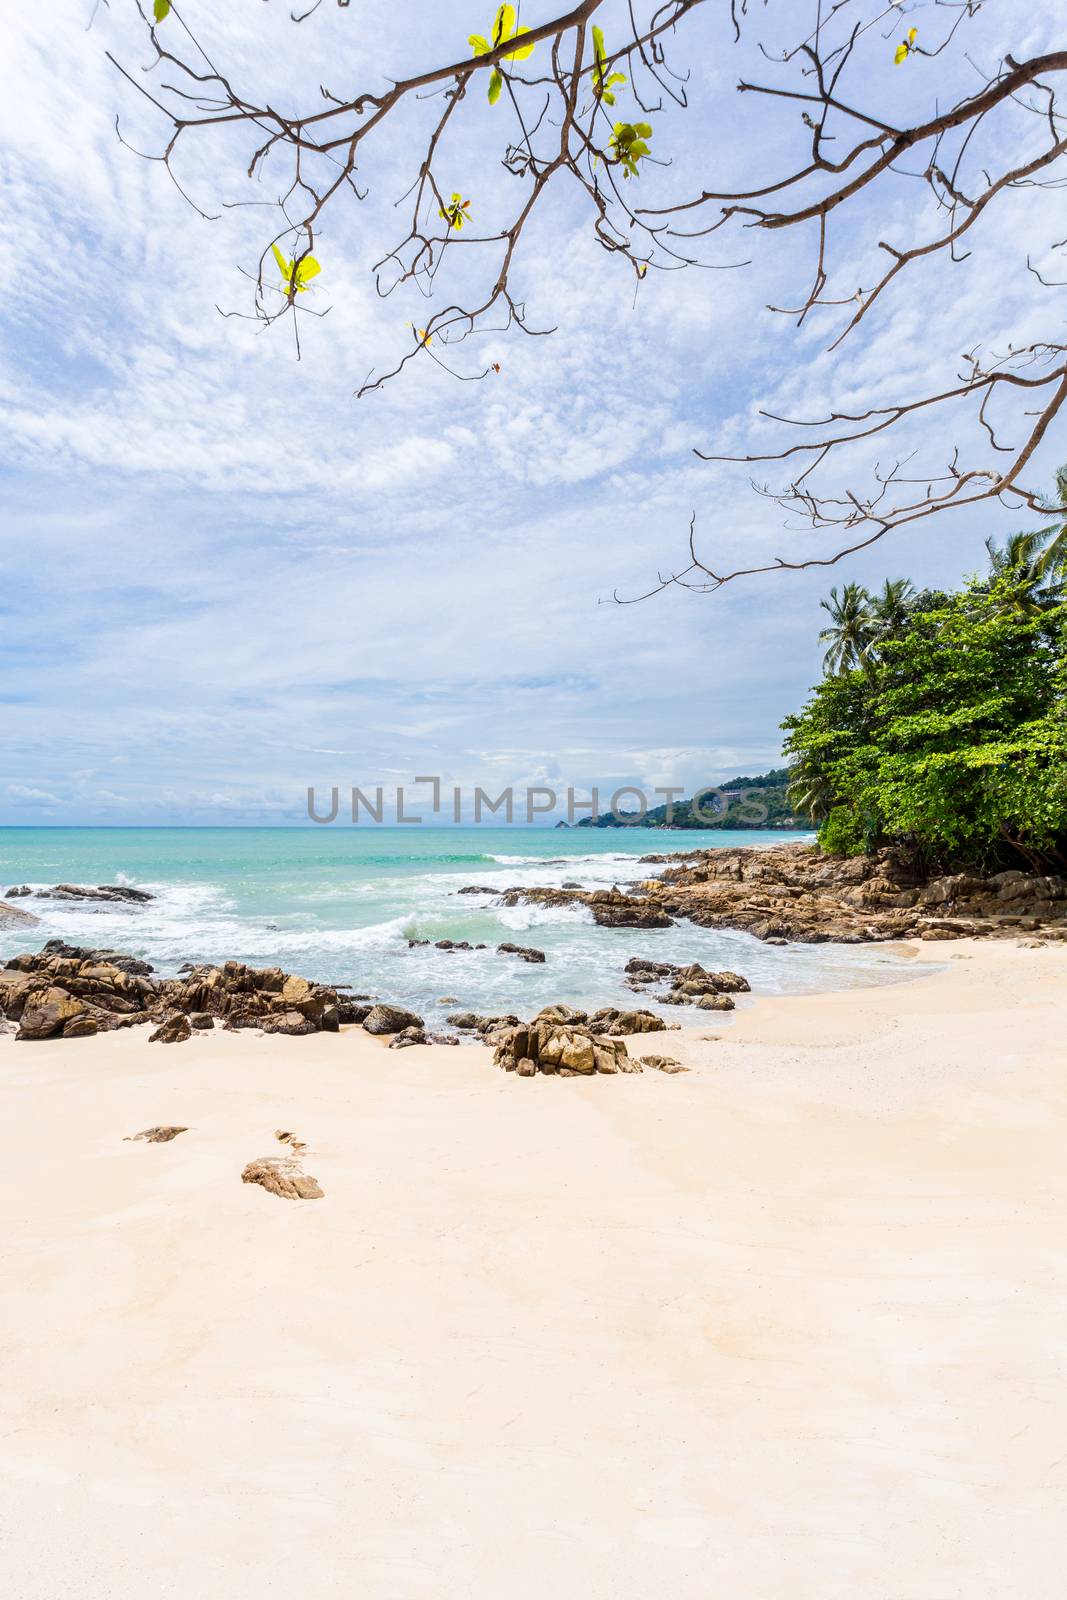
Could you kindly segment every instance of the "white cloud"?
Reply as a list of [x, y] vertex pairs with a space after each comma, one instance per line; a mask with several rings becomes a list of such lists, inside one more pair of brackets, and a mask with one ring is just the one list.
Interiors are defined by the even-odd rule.
[[[806, 240], [774, 256], [762, 240], [751, 271], [653, 274], [641, 286], [594, 242], [574, 191], [554, 199], [518, 269], [533, 325], [559, 324], [550, 339], [512, 333], [448, 355], [463, 367], [498, 359], [502, 372], [481, 384], [455, 383], [421, 355], [399, 382], [357, 403], [352, 391], [409, 345], [420, 301], [377, 297], [366, 268], [395, 234], [403, 152], [393, 146], [369, 159], [372, 200], [332, 221], [322, 240], [321, 321], [308, 320], [299, 364], [287, 332], [220, 316], [214, 307], [247, 308], [246, 267], [266, 242], [264, 212], [234, 209], [209, 225], [190, 211], [158, 165], [140, 161], [114, 140], [115, 107], [131, 140], [152, 149], [152, 114], [108, 67], [104, 44], [138, 67], [128, 0], [111, 0], [92, 27], [21, 6], [4, 25], [10, 68], [0, 112], [4, 238], [17, 243], [18, 278], [0, 308], [0, 431], [9, 478], [0, 578], [5, 606], [5, 779], [12, 809], [53, 806], [72, 818], [301, 816], [305, 785], [438, 770], [464, 780], [676, 783], [709, 781], [776, 760], [779, 722], [817, 672], [817, 602], [826, 574], [772, 580], [704, 601], [675, 592], [641, 607], [599, 602], [639, 593], [685, 557], [689, 512], [696, 507], [701, 547], [730, 562], [816, 549], [748, 491], [748, 469], [698, 463], [692, 447], [732, 447], [751, 437], [756, 400], [793, 410], [925, 381], [954, 355], [960, 325], [1006, 326], [1026, 311], [1004, 292], [995, 248], [961, 273], [953, 301], [928, 294], [891, 307], [837, 364], [824, 356], [825, 327], [800, 335], [761, 308], [811, 270]], [[363, 40], [395, 42], [384, 0], [349, 9], [326, 6], [295, 36], [284, 5], [187, 3], [238, 72], [288, 105], [317, 90], [324, 60], [346, 83], [382, 69]], [[676, 164], [661, 180], [681, 193], [738, 114], [721, 52], [699, 51], [689, 119], [669, 123]], [[855, 565], [858, 577], [908, 569], [920, 580], [946, 581], [975, 562], [987, 523], [939, 537], [920, 529]], [[182, 180], [204, 205], [245, 197], [234, 164], [222, 182], [204, 143], [181, 163]], [[498, 127], [481, 110], [472, 140], [485, 216], [510, 182], [484, 154]], [[843, 242], [858, 273], [896, 213], [862, 217]], [[426, 8], [426, 48], [456, 29], [449, 8]], [[777, 148], [785, 125], [773, 125], [764, 146], [745, 145], [740, 174]], [[121, 794], [93, 782], [121, 754]], [[738, 259], [737, 241], [723, 242], [714, 259]]]

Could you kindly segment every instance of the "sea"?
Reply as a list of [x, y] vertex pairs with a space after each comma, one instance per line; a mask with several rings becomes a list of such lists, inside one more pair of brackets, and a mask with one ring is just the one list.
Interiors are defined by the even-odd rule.
[[[147, 959], [161, 975], [174, 974], [183, 963], [216, 963], [226, 959], [275, 967], [412, 1007], [436, 1026], [453, 1010], [531, 1015], [548, 1003], [562, 1002], [583, 1008], [640, 1003], [623, 983], [625, 963], [633, 955], [741, 972], [758, 995], [814, 992], [900, 981], [915, 970], [884, 946], [766, 945], [744, 932], [680, 924], [665, 930], [601, 929], [585, 907], [503, 906], [496, 897], [510, 887], [576, 884], [586, 889], [629, 885], [663, 869], [640, 864], [640, 856], [710, 848], [771, 845], [812, 836], [785, 832], [393, 827], [343, 828], [0, 828], [0, 894], [12, 885], [121, 884], [145, 889], [156, 897], [144, 905], [80, 903], [22, 898], [6, 902], [38, 915], [40, 924], [24, 928], [0, 924], [0, 960], [38, 948], [48, 939], [119, 950]], [[496, 953], [502, 941], [538, 947], [547, 955], [543, 966]], [[670, 1020], [707, 1025], [707, 1014], [664, 1007]], [[448, 938], [487, 948], [461, 952], [438, 950], [431, 941]], [[459, 895], [458, 890], [475, 883], [495, 892], [489, 896]]]

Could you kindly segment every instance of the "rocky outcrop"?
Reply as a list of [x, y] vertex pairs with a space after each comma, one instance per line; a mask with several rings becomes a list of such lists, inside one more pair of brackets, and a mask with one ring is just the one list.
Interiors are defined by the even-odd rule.
[[242, 1182], [259, 1185], [270, 1193], [282, 1198], [307, 1200], [324, 1197], [324, 1192], [314, 1177], [304, 1174], [298, 1162], [293, 1157], [278, 1157], [259, 1158], [248, 1163], [243, 1170], [241, 1176]]
[[0, 972], [0, 1014], [20, 1024], [17, 1038], [26, 1040], [76, 1036], [143, 1023], [155, 1023], [158, 1042], [187, 1041], [192, 1031], [210, 1030], [217, 1022], [229, 1029], [246, 1028], [291, 1035], [338, 1030], [339, 1026], [376, 1018], [370, 1032], [390, 1033], [412, 1025], [421, 1026], [421, 1018], [400, 1008], [362, 1001], [278, 968], [259, 969], [229, 961], [220, 966], [187, 966], [177, 978], [156, 978], [149, 964], [130, 956], [51, 941], [39, 953], [16, 956]]
[[554, 905], [583, 904], [591, 910], [594, 920], [599, 926], [614, 927], [660, 928], [671, 926], [674, 919], [656, 901], [646, 895], [635, 896], [627, 894], [616, 888], [587, 891], [576, 888], [529, 889], [518, 887], [504, 890], [499, 902], [507, 907], [522, 903]]
[[516, 1015], [484, 1016], [471, 1012], [453, 1013], [445, 1019], [450, 1025], [463, 1031], [478, 1034], [483, 1042], [494, 1046], [509, 1036], [516, 1028], [543, 1023], [587, 1027], [597, 1033], [612, 1037], [659, 1031], [678, 1025], [666, 1023], [661, 1017], [646, 1009], [627, 1009], [604, 1007], [591, 1014], [564, 1004], [545, 1006], [529, 1024], [523, 1024]]
[[[142, 904], [155, 900], [156, 896], [150, 892], [123, 885], [99, 885], [94, 887], [59, 883], [51, 888], [32, 891], [35, 898], [48, 900], [87, 901], [102, 903]], [[32, 892], [22, 885], [16, 892], [21, 895]]]
[[533, 947], [525, 947], [509, 942], [504, 942], [497, 946], [497, 953], [513, 955], [528, 963], [539, 964], [545, 963], [546, 959], [545, 952]]
[[703, 1010], [729, 1011], [734, 1009], [733, 994], [750, 991], [750, 985], [744, 977], [731, 971], [709, 971], [696, 962], [683, 966], [633, 956], [625, 967], [627, 986], [643, 993], [651, 983], [666, 982], [666, 990], [657, 997], [662, 1005], [691, 1005]]
[[152, 1127], [132, 1136], [127, 1136], [126, 1142], [143, 1141], [154, 1143], [162, 1143], [169, 1142], [189, 1129], [185, 1126], [169, 1125]]
[[495, 1063], [520, 1076], [533, 1076], [538, 1073], [565, 1076], [609, 1075], [639, 1070], [629, 1057], [624, 1040], [593, 1032], [592, 1028], [572, 1023], [560, 1023], [548, 1020], [535, 1021], [512, 1029], [498, 1042], [494, 1057]]
[[844, 859], [826, 856], [814, 845], [786, 844], [762, 848], [726, 848], [641, 857], [641, 865], [663, 867], [660, 876], [639, 881], [630, 892], [515, 887], [504, 892], [503, 904], [586, 905], [601, 925], [659, 927], [682, 918], [704, 927], [741, 929], [768, 943], [803, 942], [857, 943], [911, 938], [1008, 937], [1038, 931], [1044, 940], [1067, 940], [1067, 877], [1010, 870], [983, 877], [971, 872], [924, 878], [904, 853], [890, 847], [868, 856]]

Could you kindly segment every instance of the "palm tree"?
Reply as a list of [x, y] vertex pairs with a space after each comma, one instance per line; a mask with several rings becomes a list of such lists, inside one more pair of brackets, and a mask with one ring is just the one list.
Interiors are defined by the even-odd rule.
[[837, 675], [857, 667], [869, 670], [871, 662], [870, 650], [876, 632], [870, 608], [871, 598], [867, 590], [857, 583], [847, 583], [839, 596], [836, 586], [831, 589], [830, 598], [819, 603], [830, 614], [832, 625], [820, 630], [819, 641], [827, 646], [823, 663], [825, 672]]
[[[1011, 586], [1007, 606], [1029, 616], [1038, 615], [1067, 599], [1067, 519], [1057, 525], [1029, 532], [1013, 534], [1000, 546], [991, 538], [986, 540], [992, 579], [1005, 581]], [[1067, 467], [1061, 467], [1056, 474], [1055, 516], [1059, 511], [1067, 512]]]
[[1011, 534], [1000, 546], [991, 538], [986, 540], [991, 578], [1004, 581], [1009, 587], [1008, 607], [1029, 616], [1036, 616], [1067, 599], [1067, 523], [1060, 527]]
[[898, 639], [904, 631], [911, 614], [916, 592], [911, 582], [906, 577], [893, 580], [885, 580], [882, 590], [870, 599], [870, 612], [875, 628], [875, 643]]
[[827, 775], [819, 768], [817, 758], [807, 752], [793, 769], [786, 788], [787, 799], [795, 812], [806, 816], [816, 823], [821, 823], [826, 819], [832, 806], [833, 794]]

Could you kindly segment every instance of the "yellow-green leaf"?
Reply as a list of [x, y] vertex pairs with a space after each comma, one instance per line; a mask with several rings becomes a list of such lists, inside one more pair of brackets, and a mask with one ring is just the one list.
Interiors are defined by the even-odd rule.
[[155, 21], [159, 23], [166, 19], [171, 9], [171, 0], [154, 0], [153, 13]]
[[[532, 43], [508, 53], [505, 59], [512, 60], [523, 60], [528, 58], [533, 52], [536, 44]], [[528, 27], [523, 26], [516, 31], [513, 37], [518, 38], [531, 31]]]
[[484, 37], [472, 34], [469, 38], [468, 42], [475, 56], [479, 56], [490, 53], [490, 45]]
[[516, 13], [514, 6], [505, 3], [499, 7], [494, 24], [493, 33], [493, 41], [494, 47], [509, 39], [515, 31]]
[[318, 275], [322, 269], [319, 263], [313, 256], [306, 256], [299, 264], [296, 269], [296, 282], [299, 289], [305, 288], [308, 280]]
[[278, 267], [284, 279], [288, 282], [292, 273], [292, 262], [282, 254], [277, 244], [272, 244], [271, 248]]
[[491, 105], [496, 103], [500, 96], [502, 85], [502, 75], [495, 67], [489, 78], [488, 91], [488, 100]]

